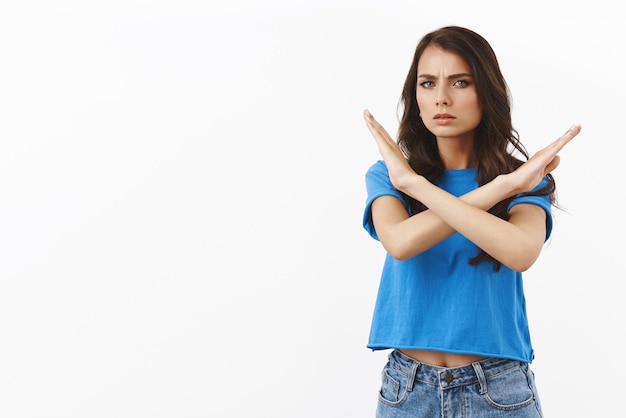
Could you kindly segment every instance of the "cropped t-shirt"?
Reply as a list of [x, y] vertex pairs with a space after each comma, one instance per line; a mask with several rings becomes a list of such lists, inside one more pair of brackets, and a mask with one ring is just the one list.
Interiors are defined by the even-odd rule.
[[[383, 266], [367, 347], [374, 350], [389, 349], [418, 349], [512, 359], [530, 363], [534, 355], [530, 336], [522, 278], [522, 274], [503, 266], [496, 272], [493, 262], [484, 261], [472, 267], [467, 261], [481, 252], [478, 247], [459, 233], [455, 233], [448, 238], [422, 253], [401, 262], [387, 254]], [[371, 204], [377, 198], [384, 195], [397, 197], [411, 214], [408, 204], [400, 192], [391, 183], [385, 163], [381, 159], [371, 166], [366, 175], [367, 198], [362, 225], [374, 239], [378, 239], [371, 215]], [[447, 170], [434, 184], [458, 197], [478, 187], [475, 169]], [[518, 196], [511, 201], [508, 209], [517, 204], [536, 204], [546, 211], [546, 240], [550, 236], [552, 225], [551, 203], [548, 196]]]

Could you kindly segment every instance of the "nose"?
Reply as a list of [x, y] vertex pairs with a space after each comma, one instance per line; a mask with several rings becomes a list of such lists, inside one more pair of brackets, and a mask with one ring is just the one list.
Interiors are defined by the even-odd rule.
[[441, 86], [440, 85], [437, 92], [435, 97], [436, 99], [436, 105], [439, 106], [448, 106], [449, 104], [449, 100], [447, 96], [445, 87]]

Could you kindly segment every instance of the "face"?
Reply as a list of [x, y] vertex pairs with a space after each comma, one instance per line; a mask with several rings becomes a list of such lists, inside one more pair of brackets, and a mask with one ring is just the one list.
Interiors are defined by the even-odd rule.
[[418, 60], [417, 73], [416, 99], [421, 113], [421, 117], [426, 127], [438, 138], [473, 138], [474, 131], [480, 122], [482, 116], [482, 112], [475, 86], [473, 77], [467, 64], [460, 56], [434, 45], [429, 45]]

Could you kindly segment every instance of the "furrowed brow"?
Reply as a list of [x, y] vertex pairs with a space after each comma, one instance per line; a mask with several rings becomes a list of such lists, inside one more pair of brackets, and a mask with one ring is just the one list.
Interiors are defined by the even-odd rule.
[[[468, 77], [473, 77], [472, 74], [468, 73], [459, 73], [457, 74], [453, 74], [446, 77], [446, 79], [454, 79]], [[429, 80], [436, 79], [437, 77], [433, 75], [429, 74], [420, 74], [419, 73], [418, 78], [428, 79]]]

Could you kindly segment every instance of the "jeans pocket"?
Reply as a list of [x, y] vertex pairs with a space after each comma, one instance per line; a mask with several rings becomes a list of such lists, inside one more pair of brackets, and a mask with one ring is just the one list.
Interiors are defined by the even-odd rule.
[[487, 392], [485, 395], [487, 402], [493, 407], [500, 410], [513, 410], [525, 407], [535, 401], [535, 394], [532, 386], [524, 367], [515, 367], [499, 375], [494, 376], [487, 380]]
[[408, 377], [400, 371], [388, 365], [386, 365], [381, 374], [381, 387], [379, 393], [379, 400], [389, 406], [397, 406], [401, 404], [405, 401], [407, 394], [407, 389]]

